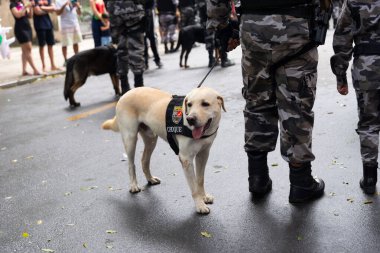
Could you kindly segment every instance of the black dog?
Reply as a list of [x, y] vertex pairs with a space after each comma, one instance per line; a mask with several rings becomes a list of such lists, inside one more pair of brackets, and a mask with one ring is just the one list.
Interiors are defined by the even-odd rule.
[[66, 72], [64, 90], [64, 96], [65, 100], [69, 99], [70, 105], [71, 107], [75, 107], [80, 106], [80, 103], [77, 103], [74, 98], [74, 94], [78, 88], [80, 88], [86, 81], [88, 76], [93, 75], [100, 75], [108, 73], [110, 74], [111, 79], [116, 95], [121, 95], [119, 84], [119, 80], [116, 74], [116, 66], [117, 62], [116, 53], [116, 49], [111, 45], [105, 46], [98, 47], [84, 51], [80, 52], [68, 59], [66, 67]]
[[[195, 42], [201, 43], [205, 43], [205, 28], [199, 25], [191, 25], [182, 28], [179, 33], [179, 36], [177, 45], [174, 51], [178, 50], [181, 45], [182, 47], [180, 57], [180, 67], [182, 67], [188, 68], [187, 62], [189, 54], [191, 51]], [[183, 56], [185, 53], [184, 66], [182, 64], [182, 62]]]

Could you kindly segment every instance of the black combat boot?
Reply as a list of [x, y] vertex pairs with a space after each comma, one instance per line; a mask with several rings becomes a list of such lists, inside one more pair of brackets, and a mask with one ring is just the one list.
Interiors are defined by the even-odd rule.
[[166, 41], [164, 44], [165, 52], [165, 54], [169, 53], [169, 51]]
[[221, 67], [225, 68], [228, 67], [235, 65], [235, 63], [229, 59], [228, 60], [227, 53], [225, 52], [221, 52]]
[[255, 196], [259, 197], [263, 196], [267, 193], [272, 189], [272, 181], [269, 176], [269, 170], [267, 164], [267, 152], [255, 151], [247, 152], [248, 158], [248, 169], [249, 175], [248, 179], [249, 183], [249, 190], [252, 194], [255, 198]]
[[374, 194], [376, 190], [377, 177], [377, 173], [378, 165], [377, 163], [373, 165], [363, 165], [363, 178], [361, 178], [360, 182], [360, 186], [366, 194]]
[[129, 82], [128, 81], [128, 77], [124, 76], [122, 76], [120, 77], [121, 91], [121, 95], [123, 95], [130, 90]]
[[322, 196], [324, 192], [325, 185], [323, 180], [318, 178], [313, 178], [311, 171], [311, 163], [307, 162], [298, 167], [289, 164], [290, 172], [290, 186], [289, 203], [304, 203]]
[[141, 87], [144, 86], [143, 83], [143, 75], [141, 74], [135, 74], [134, 77], [134, 85], [137, 89], [137, 87]]
[[208, 67], [211, 68], [214, 64], [216, 60], [214, 56], [213, 55], [213, 50], [209, 50], [208, 54], [209, 52], [209, 60]]
[[171, 41], [170, 44], [170, 52], [174, 52], [174, 41]]

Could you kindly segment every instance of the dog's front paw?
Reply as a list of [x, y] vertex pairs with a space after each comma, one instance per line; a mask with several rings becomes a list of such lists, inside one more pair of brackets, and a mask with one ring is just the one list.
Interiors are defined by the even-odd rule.
[[203, 198], [203, 199], [206, 205], [207, 204], [212, 204], [214, 200], [214, 197], [211, 195], [206, 193], [204, 197]]
[[159, 178], [152, 176], [149, 180], [148, 178], [148, 183], [151, 185], [155, 185], [160, 184], [161, 180]]
[[196, 209], [197, 213], [202, 214], [209, 214], [210, 212], [210, 210], [205, 203], [200, 203], [196, 205]]
[[131, 192], [129, 193], [137, 193], [141, 191], [141, 190], [136, 184], [135, 186], [131, 186], [129, 191]]

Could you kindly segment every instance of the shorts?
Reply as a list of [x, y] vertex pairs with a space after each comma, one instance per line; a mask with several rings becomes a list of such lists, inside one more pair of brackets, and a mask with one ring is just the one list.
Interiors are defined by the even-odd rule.
[[112, 41], [111, 36], [102, 36], [101, 39], [101, 45], [104, 46], [105, 46], [111, 43]]
[[61, 43], [63, 47], [69, 46], [71, 45], [80, 43], [82, 40], [82, 35], [79, 27], [72, 27], [68, 28], [62, 28], [61, 32], [62, 38]]
[[54, 45], [55, 44], [54, 35], [53, 29], [48, 29], [50, 30], [36, 30], [37, 37], [38, 39], [38, 43], [40, 47], [42, 47], [46, 45], [46, 44], [50, 46]]

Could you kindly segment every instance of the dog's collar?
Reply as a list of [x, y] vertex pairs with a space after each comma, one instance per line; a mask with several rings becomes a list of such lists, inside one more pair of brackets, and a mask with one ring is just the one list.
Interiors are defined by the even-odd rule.
[[[179, 134], [193, 139], [192, 132], [188, 127], [183, 124], [184, 120], [183, 112], [182, 107], [185, 96], [181, 96], [173, 95], [171, 100], [168, 105], [166, 112], [166, 125], [167, 139], [171, 148], [177, 156], [179, 153], [179, 148], [177, 143], [174, 137], [175, 134]], [[205, 135], [201, 137], [202, 139], [207, 138], [215, 134], [216, 134], [218, 128], [213, 133], [209, 135]]]

